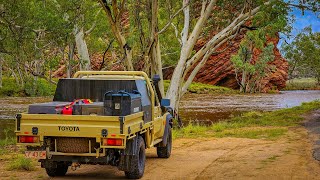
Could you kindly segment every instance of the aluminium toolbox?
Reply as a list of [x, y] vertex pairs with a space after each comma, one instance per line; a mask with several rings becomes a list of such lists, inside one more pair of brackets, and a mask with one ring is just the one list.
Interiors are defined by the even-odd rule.
[[104, 115], [104, 103], [102, 102], [92, 102], [94, 103], [84, 104], [74, 104], [73, 107], [73, 114], [76, 115]]
[[53, 101], [55, 102], [38, 103], [29, 105], [28, 113], [31, 114], [60, 114], [62, 109], [62, 108], [70, 104], [72, 102], [65, 102]]

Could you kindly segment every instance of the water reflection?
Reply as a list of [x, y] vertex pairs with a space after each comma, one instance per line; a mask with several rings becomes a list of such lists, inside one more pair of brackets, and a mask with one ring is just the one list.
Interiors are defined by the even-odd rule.
[[50, 97], [6, 97], [0, 99], [0, 139], [4, 139], [7, 136], [13, 136], [14, 134], [15, 121], [14, 120], [15, 116], [17, 113], [26, 112], [29, 104], [36, 103], [47, 102], [52, 100], [52, 98]]
[[248, 111], [270, 111], [278, 109], [292, 107], [301, 105], [302, 102], [309, 102], [315, 100], [320, 99], [320, 91], [283, 91], [279, 94], [247, 94], [243, 95], [239, 94], [231, 95], [215, 95], [205, 94], [201, 95], [197, 94], [189, 94], [184, 97], [181, 102], [180, 107], [181, 107], [180, 114], [184, 122], [195, 121], [199, 122], [204, 121], [209, 121], [214, 122], [236, 116]]

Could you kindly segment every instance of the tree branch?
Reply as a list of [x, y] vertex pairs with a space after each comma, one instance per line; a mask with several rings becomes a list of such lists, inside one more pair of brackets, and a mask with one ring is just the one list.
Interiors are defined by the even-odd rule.
[[303, 3], [298, 4], [288, 3], [284, 3], [288, 6], [290, 6], [298, 8], [304, 11], [305, 10], [315, 11], [315, 9], [318, 9], [319, 11], [319, 7], [312, 8], [312, 7], [305, 5], [301, 4]]
[[[206, 53], [202, 59], [193, 70], [189, 76], [187, 80], [183, 86], [182, 89], [182, 94], [184, 94], [185, 93], [195, 77], [199, 71], [205, 64], [209, 58], [210, 57], [214, 54], [218, 54], [223, 52], [227, 49], [228, 49], [230, 45], [225, 48], [221, 51], [217, 52], [216, 51], [219, 47], [231, 39], [232, 39], [237, 35], [235, 34], [231, 36], [230, 36], [222, 41], [217, 45], [213, 48], [206, 52]], [[185, 71], [183, 76], [185, 77], [187, 75], [188, 71]]]
[[202, 17], [204, 13], [206, 8], [207, 0], [203, 0], [202, 4], [201, 15]]
[[101, 10], [101, 7], [97, 13], [96, 13], [94, 18], [95, 20], [93, 24], [90, 28], [89, 30], [85, 31], [84, 36], [85, 34], [85, 36], [89, 34], [93, 31], [97, 24], [97, 20], [96, 19], [99, 14], [100, 14]]
[[[187, 6], [184, 10], [184, 25], [183, 29], [181, 33], [181, 46], [183, 47], [187, 42], [189, 33], [190, 19], [190, 6]], [[183, 0], [183, 4], [189, 4], [189, 0]]]
[[109, 44], [103, 55], [103, 59], [99, 69], [101, 71], [105, 62], [105, 56], [107, 52], [111, 46], [114, 40], [115, 39], [112, 39]]
[[174, 24], [175, 23], [171, 23], [171, 24], [173, 27], [175, 31], [175, 35], [177, 39], [180, 44], [181, 46], [182, 44], [182, 42], [178, 35], [179, 32], [177, 28]]
[[119, 14], [119, 19], [121, 19], [123, 14], [125, 10], [125, 6], [126, 0], [124, 0], [121, 2]]
[[214, 36], [210, 39], [208, 43], [203, 46], [199, 51], [186, 62], [186, 69], [190, 68], [191, 67], [198, 62], [199, 62], [204, 55], [208, 50], [212, 48], [224, 39], [231, 35], [232, 35], [238, 31], [241, 25], [242, 25], [248, 20], [250, 16], [255, 14], [260, 10], [261, 6], [259, 6], [257, 7], [251, 11], [251, 13], [248, 12], [244, 14], [240, 14], [231, 24]]
[[159, 31], [158, 30], [158, 34], [160, 34], [167, 30], [167, 29], [171, 24], [174, 18], [183, 10], [188, 6], [189, 6], [190, 3], [189, 2], [180, 9], [172, 16], [170, 18], [168, 23]]

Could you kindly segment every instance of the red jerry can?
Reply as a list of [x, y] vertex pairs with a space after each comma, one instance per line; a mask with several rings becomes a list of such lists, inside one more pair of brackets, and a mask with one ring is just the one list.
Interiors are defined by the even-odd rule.
[[62, 111], [62, 114], [67, 115], [72, 115], [73, 110], [72, 107], [73, 106], [65, 106]]

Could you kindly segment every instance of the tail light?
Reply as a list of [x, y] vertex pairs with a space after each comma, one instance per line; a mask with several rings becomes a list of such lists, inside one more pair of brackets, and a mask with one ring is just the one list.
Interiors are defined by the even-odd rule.
[[18, 136], [19, 138], [19, 142], [22, 143], [38, 143], [39, 141], [39, 137], [37, 136]]
[[109, 138], [107, 139], [103, 139], [103, 145], [106, 146], [122, 146], [123, 144], [123, 139], [113, 138]]

